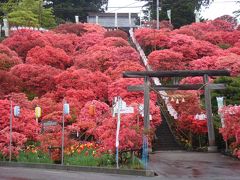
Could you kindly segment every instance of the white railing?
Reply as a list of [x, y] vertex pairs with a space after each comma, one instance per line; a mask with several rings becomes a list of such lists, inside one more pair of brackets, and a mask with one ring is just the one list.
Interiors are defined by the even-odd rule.
[[[135, 45], [140, 55], [143, 62], [143, 63], [148, 71], [151, 71], [152, 69], [150, 65], [148, 64], [148, 60], [143, 50], [137, 41], [134, 35], [133, 29], [132, 27], [129, 31], [131, 39], [132, 39], [132, 41]], [[159, 91], [159, 93], [164, 100], [167, 106], [168, 112], [169, 110], [170, 115], [174, 117], [174, 119], [177, 119], [178, 118], [178, 114], [171, 104], [170, 104], [168, 96], [166, 91]], [[159, 79], [160, 78], [153, 77], [152, 79], [155, 85], [161, 85], [161, 83]]]
[[26, 30], [41, 31], [49, 31], [47, 29], [40, 27], [41, 28], [36, 27], [32, 27], [20, 26], [12, 26], [10, 29], [10, 31]]

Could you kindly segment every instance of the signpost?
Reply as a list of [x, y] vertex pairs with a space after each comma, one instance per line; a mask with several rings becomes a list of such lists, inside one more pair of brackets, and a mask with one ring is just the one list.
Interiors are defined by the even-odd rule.
[[115, 97], [114, 99], [114, 103], [116, 103], [112, 106], [114, 106], [113, 111], [113, 117], [115, 117], [116, 112], [117, 114], [117, 122], [116, 139], [116, 160], [117, 168], [119, 168], [119, 159], [118, 161], [119, 153], [119, 140], [120, 124], [121, 118], [120, 114], [123, 114], [134, 113], [134, 108], [132, 107], [128, 107], [126, 106], [126, 102], [123, 101], [121, 97]]
[[61, 165], [64, 165], [64, 116], [69, 114], [70, 112], [70, 107], [68, 103], [64, 100], [63, 101], [63, 109], [62, 124], [62, 144], [61, 151], [62, 149], [61, 158]]
[[18, 106], [14, 106], [14, 111], [12, 111], [13, 109], [12, 100], [10, 100], [10, 136], [9, 151], [9, 160], [11, 163], [12, 155], [12, 124], [13, 114], [15, 117], [19, 117], [20, 115], [20, 107]]

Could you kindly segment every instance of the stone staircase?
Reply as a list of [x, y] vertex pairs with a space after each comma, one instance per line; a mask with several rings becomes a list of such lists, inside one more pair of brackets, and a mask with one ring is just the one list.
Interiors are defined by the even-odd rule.
[[[161, 125], [157, 128], [156, 133], [156, 137], [153, 143], [153, 151], [176, 150], [184, 150], [176, 140], [173, 134], [175, 132], [170, 130], [169, 126], [165, 118], [165, 117], [170, 121], [168, 122], [170, 123], [175, 119], [172, 119], [176, 116], [176, 112], [174, 109], [170, 104], [166, 104], [165, 100], [163, 100], [162, 95], [167, 95], [166, 92], [161, 91], [159, 94], [158, 103], [162, 112], [165, 116], [162, 115], [162, 121]], [[144, 52], [139, 44], [136, 39], [133, 33], [133, 29], [130, 29], [129, 33], [129, 37], [131, 45], [138, 51], [142, 61], [142, 63], [145, 67], [147, 71], [151, 71], [152, 69], [148, 63], [148, 60]], [[152, 78], [153, 83], [156, 85], [161, 85], [160, 79], [156, 78]]]
[[175, 138], [170, 130], [165, 118], [162, 115], [162, 121], [161, 125], [157, 127], [155, 134], [155, 139], [153, 143], [153, 151], [164, 151], [179, 150], [183, 150], [183, 148], [176, 142]]

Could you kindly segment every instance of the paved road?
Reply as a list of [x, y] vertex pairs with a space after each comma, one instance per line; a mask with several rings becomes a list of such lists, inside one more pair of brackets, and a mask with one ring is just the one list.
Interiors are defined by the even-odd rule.
[[161, 151], [163, 152], [158, 152], [154, 154], [150, 155], [150, 165], [153, 170], [158, 174], [159, 179], [206, 179], [213, 180], [211, 179], [222, 180], [240, 180], [240, 161], [231, 158], [218, 153], [204, 153], [188, 152], [174, 151], [170, 152], [166, 151]]
[[141, 180], [146, 179], [145, 177], [141, 177], [122, 175], [114, 175], [110, 174], [92, 173], [76, 172], [62, 171], [52, 170], [36, 169], [20, 168], [0, 167], [0, 180], [69, 180], [119, 180], [126, 179], [133, 180], [137, 180], [137, 179]]
[[240, 180], [240, 161], [234, 160], [230, 158], [217, 153], [203, 153], [181, 152], [158, 152], [150, 155], [150, 162], [149, 166], [157, 172], [158, 176], [152, 177], [143, 177], [122, 175], [118, 175], [95, 173], [74, 172], [55, 170], [31, 169], [26, 168], [22, 168], [0, 167], [0, 180], [69, 180], [120, 180], [124, 179], [133, 180], [187, 180], [191, 179], [198, 180], [198, 179], [205, 180]]

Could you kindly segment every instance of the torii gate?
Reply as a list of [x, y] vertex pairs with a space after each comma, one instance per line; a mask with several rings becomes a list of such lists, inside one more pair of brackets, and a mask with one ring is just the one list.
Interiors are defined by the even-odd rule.
[[230, 76], [230, 72], [226, 70], [176, 70], [174, 71], [145, 71], [141, 72], [137, 71], [127, 71], [123, 73], [123, 78], [144, 78], [144, 85], [134, 86], [129, 86], [127, 91], [144, 91], [144, 130], [148, 131], [150, 122], [149, 121], [149, 103], [150, 95], [149, 97], [150, 87], [150, 78], [155, 77], [159, 78], [162, 77], [191, 77], [202, 76], [204, 84], [192, 84], [172, 85], [155, 85], [151, 86], [151, 88], [157, 91], [170, 90], [197, 90], [204, 89], [205, 103], [207, 117], [208, 139], [209, 143], [208, 152], [214, 152], [218, 149], [215, 145], [215, 136], [212, 115], [211, 94], [211, 90], [215, 89], [226, 89], [225, 84], [209, 84], [209, 76]]

